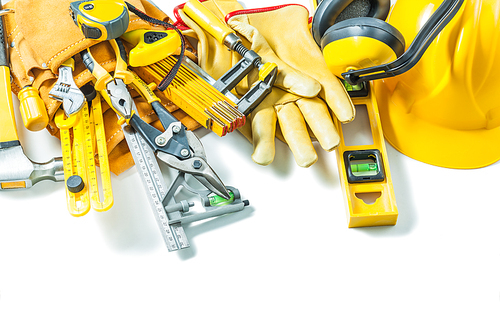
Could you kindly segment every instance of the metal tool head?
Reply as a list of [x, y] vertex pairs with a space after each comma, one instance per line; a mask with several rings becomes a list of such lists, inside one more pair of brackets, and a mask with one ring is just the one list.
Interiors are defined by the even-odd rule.
[[26, 189], [31, 187], [35, 184], [42, 180], [64, 181], [63, 162], [61, 158], [55, 158], [45, 163], [36, 163], [30, 160], [25, 154], [21, 145], [0, 149], [0, 190], [7, 189]]
[[7, 14], [15, 13], [15, 10], [10, 8], [6, 8], [8, 9], [1, 9], [0, 12], [0, 17]]
[[187, 174], [189, 174], [196, 178], [201, 184], [218, 195], [226, 199], [230, 199], [230, 195], [227, 189], [216, 173], [206, 160], [204, 149], [200, 141], [195, 134], [190, 131], [186, 132], [186, 134], [190, 147], [192, 150], [192, 156], [186, 160], [181, 160], [172, 155], [161, 152], [157, 152], [157, 157], [169, 166]]
[[132, 115], [132, 106], [133, 100], [124, 82], [120, 79], [115, 79], [106, 84], [106, 90], [108, 95], [109, 95], [113, 109], [121, 116], [125, 119], [130, 119]]
[[74, 81], [71, 67], [63, 65], [59, 66], [59, 76], [57, 81], [53, 88], [50, 91], [48, 96], [52, 98], [62, 102], [64, 111], [67, 117], [68, 117], [76, 113], [82, 109], [86, 100], [84, 95], [78, 87]]

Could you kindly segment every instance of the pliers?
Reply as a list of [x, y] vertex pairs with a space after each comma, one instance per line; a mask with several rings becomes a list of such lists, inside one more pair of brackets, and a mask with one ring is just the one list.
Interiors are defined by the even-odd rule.
[[134, 77], [131, 83], [132, 87], [146, 99], [156, 113], [165, 131], [163, 132], [150, 125], [141, 119], [137, 113], [133, 113], [128, 122], [136, 132], [140, 134], [150, 146], [158, 158], [169, 166], [182, 172], [191, 175], [209, 190], [226, 199], [230, 199], [230, 193], [218, 176], [208, 163], [204, 149], [198, 137], [173, 116], [168, 111], [161, 103], [159, 99], [145, 83], [134, 73], [132, 73]]
[[133, 74], [127, 68], [127, 54], [121, 40], [117, 39], [112, 39], [108, 40], [116, 55], [116, 64], [113, 76], [100, 65], [95, 60], [91, 54], [89, 48], [80, 52], [83, 62], [96, 79], [94, 86], [96, 90], [100, 92], [103, 97], [110, 106], [116, 112], [127, 122], [132, 116], [132, 97], [125, 86], [133, 81]]

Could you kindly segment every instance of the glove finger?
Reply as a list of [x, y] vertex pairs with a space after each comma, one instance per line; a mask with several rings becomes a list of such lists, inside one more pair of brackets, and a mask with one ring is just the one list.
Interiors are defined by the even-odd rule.
[[278, 119], [283, 135], [293, 154], [297, 164], [302, 167], [309, 167], [317, 161], [317, 155], [309, 136], [305, 121], [299, 109], [295, 103], [288, 103], [281, 105], [277, 105], [276, 110]]
[[275, 140], [274, 142], [276, 127], [277, 117], [273, 107], [270, 106], [254, 112], [251, 117], [252, 131], [252, 135], [254, 150], [252, 156], [252, 160], [256, 163], [262, 165], [268, 165], [274, 160], [275, 152]]
[[318, 98], [307, 99], [303, 98], [296, 101], [296, 102], [305, 120], [311, 129], [323, 149], [327, 151], [330, 151], [336, 148], [339, 144], [340, 138], [327, 107], [323, 101]]

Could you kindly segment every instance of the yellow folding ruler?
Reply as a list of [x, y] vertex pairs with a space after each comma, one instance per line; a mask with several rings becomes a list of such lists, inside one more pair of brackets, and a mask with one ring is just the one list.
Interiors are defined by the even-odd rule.
[[[364, 83], [354, 87], [344, 83], [356, 107], [357, 117], [352, 123], [340, 125], [337, 121], [337, 125], [341, 139], [337, 152], [337, 159], [341, 183], [345, 194], [344, 198], [348, 215], [349, 227], [387, 226], [396, 224], [398, 213], [387, 155], [377, 103], [371, 83]], [[358, 135], [364, 135], [364, 138], [352, 138]], [[362, 125], [366, 125], [364, 129]]]
[[[100, 94], [92, 100], [92, 105], [90, 111], [86, 102], [82, 110], [68, 118], [64, 115], [64, 111], [60, 109], [56, 112], [55, 119], [56, 126], [60, 129], [60, 135], [62, 150], [68, 211], [74, 216], [83, 216], [92, 208], [97, 211], [106, 211], [113, 205], [113, 198], [103, 119]], [[96, 153], [98, 157], [102, 196], [99, 190], [95, 159]]]

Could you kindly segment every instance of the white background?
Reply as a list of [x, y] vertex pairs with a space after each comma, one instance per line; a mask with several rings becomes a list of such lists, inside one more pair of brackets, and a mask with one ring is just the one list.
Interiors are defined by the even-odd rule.
[[[93, 211], [81, 218], [74, 218], [66, 211], [65, 192], [61, 183], [43, 182], [26, 191], [0, 192], [0, 332], [280, 332], [500, 332], [500, 263], [498, 201], [499, 163], [477, 170], [450, 170], [417, 162], [387, 147], [399, 212], [398, 224], [393, 227], [348, 229], [335, 154], [319, 151], [319, 162], [307, 169], [298, 168], [287, 146], [278, 141], [275, 163], [264, 168], [251, 162], [252, 145], [237, 132], [222, 138], [202, 129], [197, 133], [201, 138], [211, 164], [226, 184], [236, 186], [252, 205], [242, 212], [185, 227], [191, 243], [191, 249], [169, 253], [163, 242], [135, 168], [112, 178], [115, 201], [114, 208], [101, 214]], [[60, 154], [59, 141], [45, 132], [29, 133], [18, 120], [20, 139], [28, 156], [35, 161], [45, 161]], [[247, 7], [267, 6], [286, 1], [246, 1]], [[172, 7], [172, 2], [156, 2], [167, 11]], [[172, 173], [165, 169], [167, 184], [172, 178]]]

